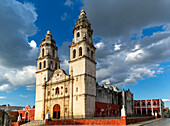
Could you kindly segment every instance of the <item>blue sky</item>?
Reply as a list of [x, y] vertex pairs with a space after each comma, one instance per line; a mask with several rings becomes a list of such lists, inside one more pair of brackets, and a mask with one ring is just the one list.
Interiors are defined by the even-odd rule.
[[[116, 1], [108, 0], [104, 1], [100, 0], [74, 0], [49, 0], [9, 0], [7, 1], [3, 0], [0, 6], [0, 11], [4, 13], [0, 13], [0, 55], [0, 72], [1, 76], [0, 81], [0, 104], [22, 105], [23, 106], [30, 104], [31, 106], [35, 104], [35, 80], [36, 62], [39, 52], [39, 46], [47, 31], [50, 30], [59, 48], [58, 52], [61, 63], [61, 68], [68, 72], [69, 50], [69, 46], [73, 38], [73, 28], [76, 21], [82, 8], [84, 8], [91, 23], [94, 31], [93, 37], [93, 41], [97, 49], [96, 51], [97, 73], [97, 81], [102, 84], [109, 79], [113, 85], [114, 84], [121, 88], [130, 89], [134, 95], [134, 99], [152, 99], [156, 98], [167, 99], [166, 101], [170, 99], [170, 50], [169, 51], [170, 43], [170, 22], [169, 7], [170, 3], [167, 1], [160, 3], [159, 1], [153, 2], [136, 2], [133, 0], [128, 1], [128, 3], [115, 0]], [[166, 102], [164, 105], [170, 107], [170, 102]]]

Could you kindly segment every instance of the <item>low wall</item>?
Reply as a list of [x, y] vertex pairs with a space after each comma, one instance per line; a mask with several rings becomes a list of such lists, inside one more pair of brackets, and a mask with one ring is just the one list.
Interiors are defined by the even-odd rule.
[[72, 119], [68, 120], [46, 120], [46, 123], [44, 124], [49, 125], [126, 125], [126, 117], [122, 118], [122, 117], [119, 119], [74, 119], [70, 120]]
[[100, 119], [98, 118], [94, 119], [96, 118], [92, 119], [74, 119], [58, 120], [49, 120], [47, 119], [45, 124], [48, 125], [124, 125], [131, 124], [135, 123], [149, 120], [154, 119], [154, 117], [132, 117], [128, 118], [124, 117], [122, 117], [118, 119]]

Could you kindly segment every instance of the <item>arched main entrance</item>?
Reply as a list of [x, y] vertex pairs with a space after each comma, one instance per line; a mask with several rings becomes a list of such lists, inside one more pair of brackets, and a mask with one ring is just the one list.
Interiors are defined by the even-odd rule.
[[29, 120], [28, 116], [28, 112], [26, 112], [25, 115], [25, 121], [28, 121]]
[[60, 118], [60, 105], [56, 104], [53, 109], [53, 118], [58, 119]]

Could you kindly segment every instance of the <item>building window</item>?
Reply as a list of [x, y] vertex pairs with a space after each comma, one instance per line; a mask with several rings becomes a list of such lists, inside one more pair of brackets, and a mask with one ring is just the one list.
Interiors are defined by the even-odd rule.
[[79, 56], [82, 56], [82, 47], [80, 47], [79, 50]]
[[77, 57], [76, 56], [76, 50], [74, 48], [73, 53], [73, 58]]
[[115, 115], [115, 110], [113, 110], [113, 115]]
[[142, 106], [145, 106], [145, 102], [142, 102]]
[[80, 37], [80, 33], [78, 31], [77, 33], [77, 37]]
[[153, 105], [156, 105], [156, 101], [153, 101]]
[[67, 108], [65, 108], [65, 112], [67, 112]]
[[57, 86], [56, 90], [56, 94], [59, 94], [59, 88]]
[[93, 51], [91, 51], [91, 57], [93, 60], [93, 55], [94, 55]]
[[61, 89], [63, 89], [63, 86], [61, 86]]
[[78, 100], [78, 96], [76, 96], [76, 102]]
[[39, 64], [39, 69], [41, 69], [41, 61]]
[[76, 81], [78, 81], [78, 77], [76, 77]]
[[55, 63], [55, 69], [57, 69], [57, 63]]
[[89, 48], [87, 48], [87, 55], [89, 58]]
[[55, 57], [55, 50], [53, 50], [52, 53], [52, 57]]
[[53, 69], [53, 62], [51, 60], [50, 64], [50, 68]]
[[140, 106], [140, 103], [138, 101], [137, 106]]
[[67, 88], [65, 88], [65, 93], [67, 93]]
[[151, 105], [150, 101], [149, 103], [148, 101], [148, 105]]
[[50, 96], [50, 91], [48, 91], [48, 96]]
[[44, 69], [46, 66], [46, 61], [44, 61]]
[[78, 86], [76, 89], [76, 92], [78, 92]]
[[42, 57], [44, 57], [44, 47], [42, 50]]

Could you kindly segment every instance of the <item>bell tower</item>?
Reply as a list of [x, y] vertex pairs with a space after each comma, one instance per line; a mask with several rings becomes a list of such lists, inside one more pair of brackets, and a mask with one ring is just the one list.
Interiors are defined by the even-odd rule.
[[96, 70], [95, 53], [95, 49], [92, 38], [93, 30], [91, 27], [91, 24], [87, 18], [86, 13], [83, 8], [82, 9], [78, 20], [76, 21], [75, 26], [73, 29], [74, 38], [70, 47], [70, 58], [69, 65], [70, 75], [72, 71], [74, 80], [73, 89], [73, 113], [74, 117], [79, 118], [93, 117], [94, 116], [95, 108], [96, 86]]
[[42, 44], [40, 44], [40, 54], [37, 60], [37, 64], [36, 81], [36, 92], [35, 109], [35, 120], [41, 120], [45, 118], [45, 109], [44, 105], [45, 97], [46, 83], [52, 76], [54, 71], [60, 68], [60, 60], [59, 60], [57, 52], [58, 48], [56, 45], [56, 41], [53, 39], [50, 31], [47, 31], [47, 34], [46, 34], [44, 39], [42, 39]]

